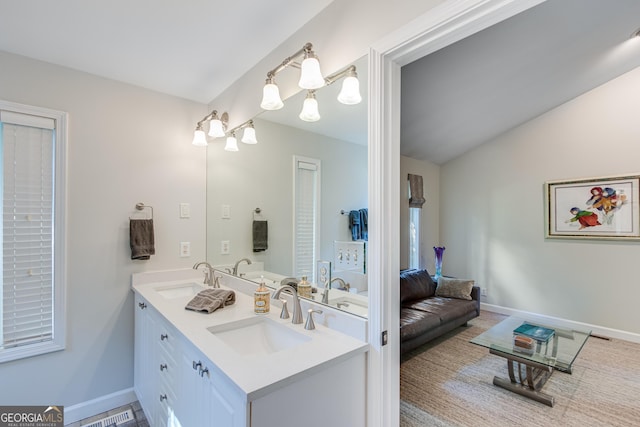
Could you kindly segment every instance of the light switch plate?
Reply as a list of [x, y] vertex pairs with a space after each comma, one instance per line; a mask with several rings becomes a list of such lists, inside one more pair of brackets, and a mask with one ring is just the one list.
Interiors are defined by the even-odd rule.
[[221, 214], [222, 219], [230, 219], [230, 205], [222, 205], [222, 216]]
[[180, 218], [190, 218], [190, 204], [188, 203], [180, 203]]

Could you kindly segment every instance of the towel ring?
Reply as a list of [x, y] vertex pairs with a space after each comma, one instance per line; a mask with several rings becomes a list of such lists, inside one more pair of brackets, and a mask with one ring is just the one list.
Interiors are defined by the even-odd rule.
[[[153, 207], [145, 204], [141, 202], [140, 202], [135, 205], [136, 210], [141, 211], [142, 211], [145, 209], [149, 209], [151, 213], [151, 215], [149, 219], [153, 219]], [[132, 216], [129, 217], [129, 219], [134, 219], [132, 214]]]

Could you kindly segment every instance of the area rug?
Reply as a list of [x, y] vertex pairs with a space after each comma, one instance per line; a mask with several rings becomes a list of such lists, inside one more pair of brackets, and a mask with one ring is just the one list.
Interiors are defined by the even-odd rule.
[[507, 378], [506, 359], [490, 354], [486, 348], [469, 343], [471, 339], [505, 318], [505, 316], [483, 311], [479, 317], [469, 322], [467, 327], [462, 327], [403, 356], [400, 371], [401, 427], [432, 426], [452, 427], [457, 426], [481, 427], [524, 426], [565, 427], [602, 426], [623, 427], [640, 426], [640, 345], [620, 340], [606, 340], [590, 337], [574, 363], [572, 374], [555, 371], [542, 390], [556, 398], [553, 408], [492, 385], [494, 374]]

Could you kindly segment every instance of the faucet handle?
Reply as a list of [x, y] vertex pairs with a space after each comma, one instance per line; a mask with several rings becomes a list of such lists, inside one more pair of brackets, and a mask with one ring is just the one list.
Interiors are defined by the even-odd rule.
[[315, 324], [313, 318], [313, 313], [322, 314], [322, 310], [318, 310], [308, 309], [308, 316], [306, 321], [305, 328], [307, 330], [314, 330], [315, 328]]
[[280, 300], [282, 304], [282, 310], [280, 316], [281, 319], [287, 319], [290, 317], [289, 314], [287, 306], [287, 300], [285, 299], [280, 299]]

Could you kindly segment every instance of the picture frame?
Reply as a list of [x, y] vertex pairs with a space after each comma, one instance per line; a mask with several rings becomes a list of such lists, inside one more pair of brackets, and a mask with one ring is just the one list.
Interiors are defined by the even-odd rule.
[[640, 240], [640, 175], [621, 175], [617, 176], [551, 181], [545, 182], [546, 238], [575, 239], [638, 240]]

